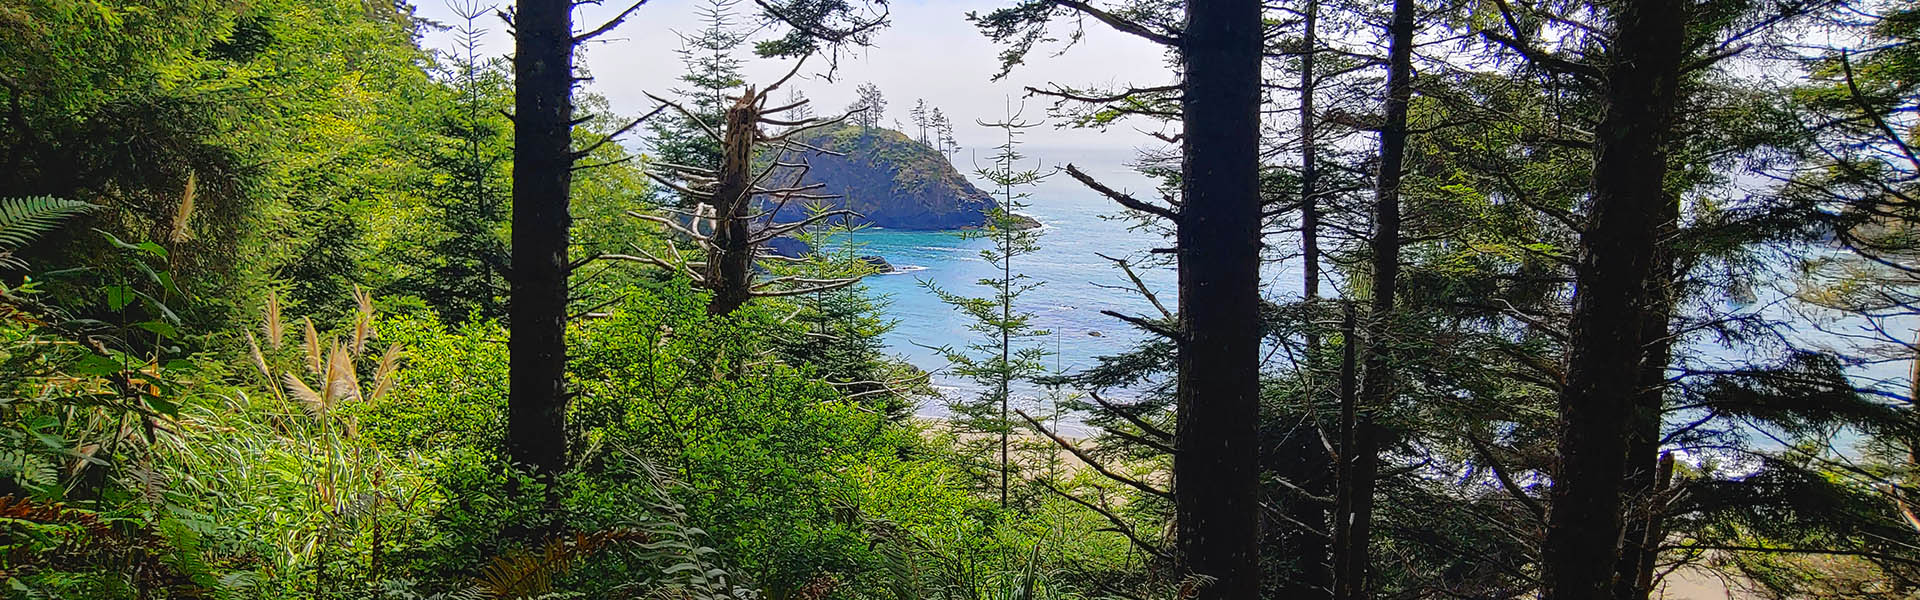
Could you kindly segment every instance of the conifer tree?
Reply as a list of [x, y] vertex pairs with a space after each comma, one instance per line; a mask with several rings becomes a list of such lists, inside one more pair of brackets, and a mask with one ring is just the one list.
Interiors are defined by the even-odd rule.
[[814, 113], [810, 103], [804, 93], [797, 89], [790, 89], [786, 99], [786, 105], [796, 106], [786, 114], [797, 120], [802, 120], [812, 118]]
[[915, 105], [910, 111], [910, 118], [918, 130], [917, 141], [924, 145], [931, 147], [933, 146], [928, 134], [929, 129], [933, 122], [931, 113], [924, 99], [917, 99]]
[[462, 22], [454, 27], [458, 37], [456, 50], [444, 56], [453, 63], [443, 76], [456, 92], [458, 108], [443, 119], [442, 134], [451, 144], [435, 148], [428, 163], [445, 178], [435, 177], [430, 199], [435, 215], [434, 224], [443, 231], [425, 247], [426, 271], [401, 281], [396, 286], [421, 297], [446, 320], [457, 321], [476, 315], [488, 318], [505, 317], [509, 253], [503, 233], [508, 209], [504, 168], [508, 159], [507, 137], [510, 124], [499, 114], [510, 88], [501, 58], [480, 58], [479, 51], [484, 30], [476, 24], [489, 10], [475, 1], [453, 5]]
[[951, 155], [958, 150], [958, 145], [953, 136], [952, 123], [939, 108], [935, 107], [931, 111], [931, 126], [934, 132], [936, 149], [946, 154]]
[[1694, 9], [1689, 5], [1661, 0], [1623, 0], [1612, 4], [1612, 55], [1604, 76], [1604, 116], [1595, 134], [1593, 197], [1587, 229], [1583, 231], [1564, 385], [1560, 397], [1560, 436], [1547, 535], [1542, 547], [1543, 597], [1552, 600], [1599, 600], [1610, 596], [1622, 529], [1621, 501], [1630, 416], [1626, 400], [1637, 392], [1645, 340], [1642, 329], [1666, 203], [1672, 202], [1662, 185], [1669, 168], [1667, 148], [1688, 52], [1688, 23]]
[[[681, 34], [682, 47], [677, 51], [686, 70], [678, 79], [687, 86], [671, 90], [688, 110], [685, 114], [676, 111], [664, 113], [648, 122], [653, 158], [658, 162], [717, 171], [721, 161], [720, 143], [707, 133], [709, 127], [718, 129], [724, 119], [728, 95], [744, 85], [741, 70], [744, 61], [737, 56], [738, 49], [748, 40], [746, 34], [736, 30], [733, 12], [739, 0], [710, 0], [697, 11], [704, 26], [694, 34]], [[687, 205], [693, 203], [687, 198], [678, 196], [676, 204]]]
[[991, 241], [992, 246], [980, 251], [979, 256], [999, 272], [978, 282], [993, 291], [989, 297], [969, 297], [942, 288], [924, 279], [922, 285], [969, 318], [968, 330], [986, 337], [959, 348], [944, 346], [935, 350], [953, 365], [953, 372], [972, 381], [981, 388], [976, 398], [948, 402], [953, 428], [974, 456], [992, 454], [993, 449], [965, 439], [971, 437], [982, 442], [997, 443], [997, 466], [981, 470], [996, 472], [999, 501], [1004, 508], [1011, 503], [1012, 470], [1011, 457], [1015, 385], [1032, 381], [1045, 374], [1046, 348], [1026, 341], [1048, 334], [1032, 325], [1033, 314], [1019, 308], [1020, 299], [1041, 284], [1015, 268], [1015, 261], [1038, 250], [1039, 231], [1024, 227], [1015, 212], [1024, 206], [1029, 194], [1021, 189], [1041, 181], [1046, 175], [1036, 168], [1022, 168], [1019, 163], [1026, 159], [1017, 149], [1021, 132], [1041, 124], [1022, 120], [1019, 112], [1009, 105], [1005, 119], [981, 124], [1004, 132], [1004, 142], [997, 146], [988, 166], [976, 170], [976, 174], [997, 186], [1000, 205], [991, 211], [986, 228], [962, 235]]
[[878, 128], [883, 121], [886, 105], [883, 94], [875, 84], [868, 82], [856, 87], [857, 99], [848, 106], [848, 112], [852, 115], [850, 119], [864, 129]]

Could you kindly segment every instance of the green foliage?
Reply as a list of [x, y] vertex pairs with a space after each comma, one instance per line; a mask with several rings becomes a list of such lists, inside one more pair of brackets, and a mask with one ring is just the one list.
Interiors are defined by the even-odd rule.
[[88, 203], [43, 196], [18, 198], [0, 198], [0, 253], [9, 253], [22, 247], [34, 239], [54, 229], [68, 218], [94, 210], [99, 207]]
[[[952, 416], [948, 424], [965, 450], [961, 457], [977, 475], [983, 488], [998, 491], [1002, 509], [1010, 506], [1015, 465], [1012, 447], [1015, 431], [1025, 430], [1014, 421], [1016, 385], [1025, 385], [1045, 374], [1044, 359], [1049, 352], [1030, 341], [1049, 334], [1031, 325], [1033, 315], [1017, 306], [1020, 298], [1041, 285], [1015, 269], [1015, 260], [1038, 251], [1039, 232], [1022, 224], [1013, 212], [1024, 207], [1028, 192], [1018, 190], [1033, 185], [1046, 176], [1038, 169], [1022, 169], [1018, 163], [1025, 158], [1017, 150], [1018, 135], [1039, 124], [1024, 122], [1010, 108], [1005, 120], [992, 124], [1005, 134], [1005, 140], [991, 157], [991, 165], [976, 173], [999, 187], [1000, 206], [990, 212], [986, 228], [963, 235], [991, 240], [994, 245], [979, 252], [980, 259], [998, 269], [998, 276], [983, 278], [978, 284], [992, 291], [989, 297], [968, 297], [945, 290], [926, 279], [920, 284], [968, 318], [968, 330], [982, 337], [957, 348], [950, 345], [934, 349], [952, 365], [951, 372], [972, 380], [981, 390], [977, 398], [947, 402]], [[992, 442], [998, 440], [997, 462]], [[1033, 399], [1025, 399], [1020, 405], [1034, 404]]]
[[427, 211], [433, 227], [413, 258], [422, 266], [393, 283], [392, 288], [418, 296], [451, 323], [472, 317], [505, 318], [508, 273], [511, 261], [508, 247], [511, 123], [503, 116], [511, 104], [510, 72], [504, 58], [480, 58], [480, 37], [485, 33], [476, 22], [487, 15], [484, 7], [473, 4], [456, 6], [461, 17], [459, 49], [442, 55], [438, 76], [455, 96], [434, 125], [435, 135], [426, 136]]
[[[721, 159], [720, 140], [715, 137], [725, 125], [725, 111], [730, 103], [726, 95], [746, 84], [742, 72], [743, 61], [734, 55], [749, 38], [734, 24], [736, 0], [711, 0], [697, 10], [704, 27], [694, 34], [681, 36], [682, 47], [677, 51], [686, 70], [678, 79], [690, 87], [673, 89], [690, 114], [670, 111], [654, 116], [648, 123], [651, 160], [712, 171], [719, 170]], [[693, 205], [694, 198], [677, 197], [674, 203], [684, 206]], [[664, 188], [661, 193], [679, 195]]]
[[834, 515], [861, 510], [861, 486], [841, 474], [861, 464], [887, 465], [915, 445], [912, 433], [892, 425], [880, 415], [840, 398], [834, 387], [765, 357], [768, 335], [783, 333], [774, 313], [754, 306], [726, 317], [707, 316], [695, 295], [678, 286], [663, 293], [641, 294], [580, 333], [577, 342], [576, 374], [582, 390], [573, 415], [589, 445], [628, 448], [672, 468], [673, 477], [688, 484], [688, 511], [726, 543], [721, 548], [771, 594], [779, 596], [837, 572], [857, 572], [869, 556], [856, 524]]

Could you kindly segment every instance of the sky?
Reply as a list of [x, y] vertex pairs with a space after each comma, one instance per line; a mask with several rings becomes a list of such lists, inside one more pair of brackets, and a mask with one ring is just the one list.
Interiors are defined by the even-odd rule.
[[[1173, 80], [1161, 47], [1088, 21], [1084, 39], [1058, 56], [1059, 44], [1040, 49], [1002, 81], [994, 81], [1000, 49], [964, 19], [969, 11], [985, 12], [1012, 4], [1012, 0], [897, 0], [889, 4], [891, 25], [875, 37], [874, 46], [843, 57], [831, 82], [822, 76], [826, 61], [810, 60], [797, 87], [812, 100], [816, 115], [836, 114], [853, 101], [855, 85], [871, 81], [881, 89], [889, 104], [883, 123], [908, 122], [907, 112], [916, 99], [925, 99], [952, 119], [962, 151], [953, 161], [961, 171], [970, 171], [975, 152], [984, 157], [998, 136], [974, 121], [1001, 119], [1010, 103], [1019, 109], [1025, 87], [1055, 82], [1073, 86], [1161, 85]], [[616, 112], [633, 116], [654, 108], [646, 93], [666, 96], [684, 70], [676, 51], [681, 45], [679, 32], [693, 33], [702, 27], [697, 15], [706, 0], [649, 0], [618, 29], [583, 47], [581, 63], [594, 78], [584, 89], [608, 98]], [[1039, 127], [1024, 135], [1022, 151], [1049, 169], [1071, 162], [1118, 187], [1144, 190], [1150, 183], [1126, 167], [1138, 148], [1161, 148], [1163, 143], [1138, 130], [1158, 124], [1123, 122], [1104, 131]], [[746, 80], [764, 86], [791, 70], [792, 62], [753, 58], [744, 48]], [[607, 0], [604, 6], [582, 6], [575, 14], [577, 32], [597, 26], [629, 5], [628, 0]], [[482, 51], [493, 56], [510, 54], [512, 42], [503, 23], [490, 15], [479, 24], [488, 30]], [[459, 21], [445, 0], [417, 0], [420, 15], [449, 25]], [[1043, 98], [1025, 99], [1025, 119], [1043, 121], [1051, 102]], [[456, 38], [452, 31], [429, 34], [424, 43], [431, 48], [451, 49]], [[736, 6], [740, 23], [752, 24], [756, 7], [748, 0]], [[637, 148], [644, 142], [631, 139], [622, 141]], [[1069, 25], [1057, 25], [1063, 36]]]

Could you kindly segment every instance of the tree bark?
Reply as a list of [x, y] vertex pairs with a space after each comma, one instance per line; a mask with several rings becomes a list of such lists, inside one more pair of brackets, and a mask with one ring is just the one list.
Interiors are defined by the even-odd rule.
[[1543, 597], [1547, 600], [1600, 600], [1611, 596], [1622, 534], [1621, 500], [1632, 402], [1641, 383], [1650, 277], [1655, 271], [1657, 239], [1668, 198], [1662, 186], [1667, 169], [1666, 144], [1677, 99], [1689, 16], [1686, 3], [1663, 0], [1622, 0], [1612, 3], [1613, 38], [1605, 72], [1603, 119], [1595, 132], [1595, 161], [1589, 221], [1581, 240], [1566, 378], [1559, 400], [1558, 450], [1547, 535], [1542, 549]]
[[758, 97], [752, 87], [747, 87], [741, 96], [725, 113], [721, 162], [711, 199], [714, 209], [714, 231], [710, 240], [718, 255], [708, 257], [702, 278], [711, 285], [712, 295], [708, 307], [709, 314], [724, 315], [738, 309], [751, 299], [754, 254], [756, 249], [751, 240], [750, 217], [754, 172], [752, 162], [759, 120]]
[[[1647, 295], [1651, 304], [1641, 325], [1646, 350], [1640, 363], [1639, 384], [1629, 409], [1623, 496], [1631, 508], [1625, 512], [1624, 534], [1613, 582], [1613, 600], [1646, 600], [1650, 590], [1642, 589], [1640, 582], [1649, 572], [1657, 554], [1657, 545], [1664, 537], [1657, 524], [1661, 521], [1657, 500], [1660, 493], [1659, 471], [1662, 460], [1659, 448], [1666, 387], [1666, 370], [1672, 356], [1671, 319], [1681, 284], [1673, 249], [1657, 246], [1655, 264]], [[1662, 203], [1660, 237], [1665, 238], [1674, 233], [1678, 218], [1678, 202], [1669, 200]]]
[[1351, 427], [1344, 432], [1342, 459], [1349, 462], [1348, 479], [1341, 482], [1346, 512], [1335, 516], [1344, 525], [1337, 530], [1335, 564], [1335, 600], [1364, 600], [1370, 597], [1369, 575], [1371, 524], [1379, 459], [1377, 414], [1387, 408], [1395, 396], [1390, 341], [1400, 267], [1400, 192], [1408, 134], [1407, 119], [1413, 88], [1411, 58], [1415, 27], [1414, 0], [1394, 0], [1389, 36], [1389, 64], [1383, 120], [1380, 130], [1380, 157], [1375, 190], [1374, 229], [1370, 244], [1372, 264], [1372, 291], [1357, 410]]
[[565, 466], [565, 324], [568, 292], [569, 194], [571, 179], [572, 57], [571, 4], [566, 0], [521, 0], [516, 9], [515, 93], [512, 234], [512, 280], [510, 284], [510, 368], [507, 448], [512, 461], [546, 475], [559, 473]]
[[[1278, 555], [1291, 566], [1275, 574], [1272, 596], [1308, 600], [1332, 598], [1330, 505], [1323, 499], [1333, 492], [1333, 459], [1322, 440], [1322, 431], [1318, 414], [1319, 386], [1309, 384], [1302, 394], [1304, 401], [1297, 419], [1278, 443], [1274, 468], [1276, 475], [1299, 489], [1283, 495], [1284, 522], [1273, 524], [1266, 533]], [[1299, 110], [1302, 162], [1300, 189], [1303, 302], [1312, 316], [1319, 302], [1320, 257], [1318, 235], [1320, 212], [1315, 198], [1318, 183], [1314, 104], [1318, 0], [1307, 0], [1301, 10], [1304, 18], [1300, 81], [1301, 96]], [[1309, 383], [1320, 353], [1321, 339], [1316, 323], [1307, 325], [1304, 337], [1307, 375]]]
[[1176, 236], [1180, 294], [1177, 390], [1178, 418], [1174, 470], [1178, 559], [1185, 572], [1205, 578], [1191, 596], [1196, 600], [1252, 600], [1259, 595], [1258, 417], [1259, 411], [1259, 319], [1260, 201], [1258, 186], [1258, 150], [1262, 41], [1261, 5], [1257, 0], [1192, 0], [1186, 5], [1187, 27], [1182, 40], [1183, 87], [1183, 197]]
[[[1300, 81], [1301, 94], [1299, 112], [1302, 160], [1300, 190], [1303, 301], [1311, 308], [1318, 304], [1320, 284], [1320, 251], [1318, 239], [1320, 212], [1316, 199], [1318, 181], [1316, 137], [1315, 93], [1317, 79], [1315, 75], [1317, 36], [1318, 0], [1306, 0], [1303, 8], [1303, 36]], [[1316, 355], [1321, 343], [1317, 327], [1306, 327], [1305, 343], [1309, 360]]]

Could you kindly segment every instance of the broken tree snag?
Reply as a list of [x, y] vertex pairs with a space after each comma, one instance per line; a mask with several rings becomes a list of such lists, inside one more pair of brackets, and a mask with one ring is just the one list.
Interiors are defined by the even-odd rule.
[[[827, 291], [853, 285], [860, 277], [815, 277], [789, 275], [760, 280], [755, 262], [770, 255], [764, 248], [771, 240], [821, 222], [859, 216], [848, 210], [820, 210], [802, 220], [782, 224], [773, 220], [783, 206], [795, 200], [817, 204], [839, 196], [815, 193], [824, 186], [802, 183], [809, 168], [803, 157], [830, 152], [792, 140], [800, 132], [845, 121], [846, 115], [832, 118], [783, 118], [778, 116], [807, 106], [806, 99], [768, 109], [765, 102], [791, 74], [761, 91], [749, 85], [726, 111], [718, 132], [706, 127], [708, 134], [721, 142], [721, 162], [717, 170], [663, 163], [664, 173], [647, 173], [652, 179], [697, 201], [692, 213], [663, 208], [664, 215], [629, 213], [637, 218], [658, 223], [705, 254], [703, 260], [687, 261], [669, 244], [670, 259], [638, 251], [642, 261], [671, 270], [712, 293], [707, 310], [715, 315], [731, 313], [756, 297], [790, 296]], [[656, 101], [691, 118], [698, 118], [679, 104], [655, 97]], [[763, 125], [790, 128], [776, 135], [764, 134]], [[786, 183], [769, 183], [769, 179], [787, 179]]]
[[751, 165], [760, 118], [754, 87], [748, 86], [733, 106], [728, 109], [723, 122], [720, 169], [709, 201], [715, 212], [711, 249], [703, 279], [712, 283], [713, 296], [707, 309], [714, 314], [728, 314], [750, 300], [753, 250], [745, 216], [750, 207]]

